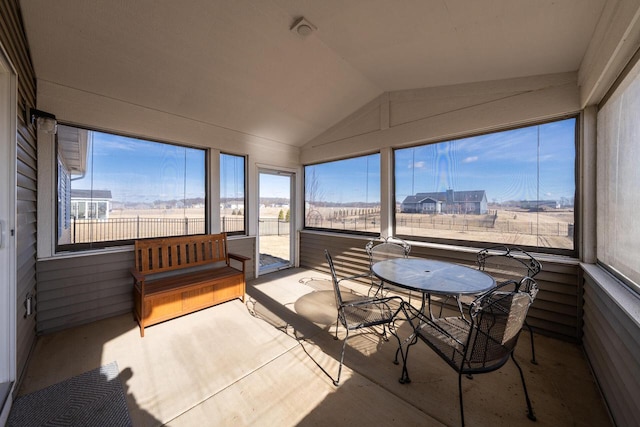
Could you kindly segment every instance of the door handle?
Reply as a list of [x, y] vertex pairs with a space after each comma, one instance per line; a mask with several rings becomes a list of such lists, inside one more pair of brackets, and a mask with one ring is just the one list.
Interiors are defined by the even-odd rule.
[[5, 231], [5, 222], [4, 220], [0, 220], [0, 249], [4, 247]]

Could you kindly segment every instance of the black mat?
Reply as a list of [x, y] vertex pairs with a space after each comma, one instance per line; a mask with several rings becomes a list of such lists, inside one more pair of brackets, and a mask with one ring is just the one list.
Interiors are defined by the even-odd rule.
[[71, 378], [43, 389], [17, 398], [13, 404], [8, 420], [7, 425], [12, 427], [51, 426], [132, 426], [123, 389], [118, 377], [119, 373], [117, 363], [113, 362], [107, 365]]

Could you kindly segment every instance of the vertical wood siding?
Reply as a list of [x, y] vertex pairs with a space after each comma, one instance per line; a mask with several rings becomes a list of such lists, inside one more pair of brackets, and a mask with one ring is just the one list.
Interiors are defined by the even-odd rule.
[[[580, 266], [576, 263], [563, 263], [543, 260], [543, 270], [536, 278], [540, 291], [528, 314], [528, 322], [536, 332], [573, 342], [580, 341], [580, 322], [582, 302], [582, 292], [579, 279]], [[329, 273], [329, 269], [324, 257], [324, 249], [328, 249], [332, 254], [337, 272], [340, 276], [346, 276], [364, 273], [368, 268], [368, 258], [364, 247], [369, 238], [337, 235], [333, 234], [308, 232], [303, 231], [300, 235], [300, 265], [306, 267]], [[412, 246], [410, 257], [428, 258], [462, 264], [476, 268], [476, 252], [472, 250], [466, 251], [452, 250], [428, 247]]]
[[[132, 279], [129, 271], [134, 264], [134, 254], [132, 249], [122, 251], [88, 255], [57, 259], [42, 260], [38, 262], [38, 305], [37, 328], [38, 333], [44, 334], [118, 315], [132, 311], [133, 304], [132, 287]], [[228, 241], [228, 251], [254, 258], [255, 237], [235, 238]], [[254, 262], [248, 262], [246, 272], [247, 280], [254, 277]]]
[[[584, 309], [584, 331], [583, 344], [588, 358], [616, 425], [621, 426], [640, 426], [640, 421], [640, 369], [640, 320], [637, 316], [640, 303], [634, 295], [636, 312], [629, 314], [598, 284], [589, 276], [585, 274], [584, 292], [585, 296]], [[622, 289], [622, 293], [631, 293]]]
[[1, 0], [0, 5], [0, 42], [18, 73], [17, 118], [17, 198], [16, 202], [17, 214], [16, 230], [17, 254], [17, 373], [19, 382], [25, 367], [29, 353], [35, 340], [35, 316], [25, 317], [25, 300], [28, 293], [35, 294], [36, 287], [36, 214], [37, 162], [35, 128], [25, 121], [25, 110], [36, 105], [36, 94], [35, 75], [29, 54], [27, 42], [17, 0]]

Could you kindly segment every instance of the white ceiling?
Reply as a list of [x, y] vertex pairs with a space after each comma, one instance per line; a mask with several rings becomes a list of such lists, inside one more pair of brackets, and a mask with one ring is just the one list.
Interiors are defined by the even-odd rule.
[[[77, 89], [291, 145], [301, 146], [383, 92], [572, 71], [578, 70], [606, 0], [196, 0], [20, 0], [36, 78]], [[318, 28], [305, 39], [289, 31], [291, 24], [302, 15]]]

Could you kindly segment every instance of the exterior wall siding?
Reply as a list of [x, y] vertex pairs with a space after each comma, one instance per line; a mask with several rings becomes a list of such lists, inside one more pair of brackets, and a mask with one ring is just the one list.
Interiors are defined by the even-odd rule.
[[16, 205], [17, 213], [16, 224], [17, 260], [16, 264], [17, 296], [17, 377], [18, 383], [25, 369], [30, 351], [36, 339], [35, 328], [35, 316], [26, 317], [25, 301], [28, 294], [36, 295], [36, 214], [37, 162], [35, 128], [25, 121], [28, 109], [36, 105], [36, 92], [35, 75], [29, 54], [28, 47], [17, 0], [1, 0], [0, 5], [0, 44], [7, 54], [17, 72], [18, 77], [16, 154], [17, 158], [17, 196]]
[[[551, 259], [541, 259], [543, 270], [536, 278], [540, 291], [528, 314], [528, 322], [535, 332], [573, 342], [579, 342], [581, 335], [581, 322], [582, 292], [579, 279], [580, 268], [577, 262], [563, 262]], [[300, 266], [315, 269], [329, 274], [329, 269], [324, 257], [324, 249], [328, 249], [332, 254], [337, 272], [341, 276], [346, 276], [364, 273], [368, 268], [368, 259], [364, 246], [370, 238], [347, 236], [325, 233], [302, 231], [300, 235]], [[411, 257], [436, 259], [476, 267], [476, 250], [463, 248], [449, 249], [445, 247], [422, 246], [412, 245]]]
[[597, 267], [591, 266], [587, 269], [594, 276], [585, 273], [584, 288], [584, 334], [583, 341], [584, 349], [616, 425], [621, 426], [640, 426], [640, 393], [640, 321], [640, 300], [636, 294], [618, 284], [602, 285], [605, 281], [615, 281], [604, 272], [597, 271]]
[[38, 302], [37, 329], [38, 333], [47, 333], [131, 311], [133, 305], [131, 280], [128, 271], [133, 265], [133, 251], [124, 251], [98, 255], [38, 261]]
[[[63, 258], [42, 260], [37, 264], [38, 301], [37, 330], [39, 334], [45, 334], [129, 312], [133, 309], [132, 279], [129, 272], [134, 263], [133, 250], [127, 250]], [[255, 238], [235, 238], [228, 241], [230, 251], [254, 258]], [[246, 280], [254, 277], [253, 263], [249, 262], [247, 265]]]

